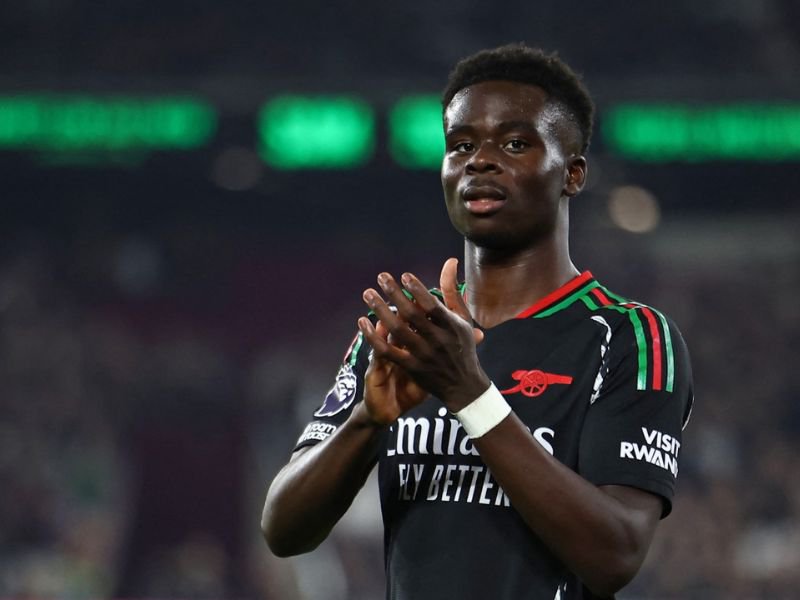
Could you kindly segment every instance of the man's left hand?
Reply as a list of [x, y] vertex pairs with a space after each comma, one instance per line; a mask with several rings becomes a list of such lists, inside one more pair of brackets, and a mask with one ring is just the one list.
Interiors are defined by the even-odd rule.
[[[379, 286], [389, 302], [397, 309], [395, 313], [376, 289], [364, 290], [363, 299], [389, 333], [388, 338], [378, 334], [367, 318], [359, 319], [359, 327], [372, 347], [376, 358], [393, 362], [402, 368], [422, 387], [441, 399], [450, 411], [457, 412], [488, 389], [490, 381], [480, 365], [476, 353], [476, 346], [483, 338], [483, 332], [474, 326], [468, 309], [457, 287], [457, 259], [450, 258], [443, 266], [440, 284], [445, 302], [438, 300], [419, 279], [409, 272], [401, 276], [402, 286], [388, 273], [381, 273], [378, 277]], [[412, 298], [402, 293], [404, 288]]]

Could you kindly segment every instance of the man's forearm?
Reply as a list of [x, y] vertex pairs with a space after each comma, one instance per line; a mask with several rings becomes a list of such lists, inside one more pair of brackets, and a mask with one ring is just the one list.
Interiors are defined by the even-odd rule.
[[515, 415], [511, 414], [495, 428], [474, 442], [484, 461], [526, 523], [583, 582], [598, 595], [609, 596], [623, 586], [636, 574], [644, 558], [661, 511], [661, 499], [651, 494], [630, 488], [611, 486], [601, 489], [584, 479], [548, 454], [534, 439]]
[[299, 451], [277, 475], [268, 490], [261, 521], [262, 532], [272, 552], [279, 556], [289, 556], [311, 551], [323, 541], [350, 505], [374, 466], [382, 429], [364, 417], [361, 405], [357, 405], [351, 417], [329, 438], [313, 447]]

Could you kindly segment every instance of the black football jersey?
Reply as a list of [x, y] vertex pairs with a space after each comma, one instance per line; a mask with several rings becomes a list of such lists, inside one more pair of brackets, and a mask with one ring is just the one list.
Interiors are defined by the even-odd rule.
[[[686, 345], [674, 324], [657, 310], [612, 294], [586, 271], [514, 318], [485, 331], [485, 338], [476, 350], [483, 368], [535, 439], [553, 456], [595, 485], [626, 485], [646, 490], [663, 498], [663, 517], [670, 512], [680, 455], [682, 431], [689, 417], [693, 399], [691, 371]], [[387, 430], [378, 460], [388, 598], [393, 600], [458, 599], [565, 599], [594, 597], [524, 523], [459, 424], [438, 399], [432, 397], [401, 417]], [[359, 333], [348, 350], [330, 391], [299, 439], [296, 448], [318, 443], [333, 433], [363, 396], [363, 377], [369, 362], [369, 349]]]

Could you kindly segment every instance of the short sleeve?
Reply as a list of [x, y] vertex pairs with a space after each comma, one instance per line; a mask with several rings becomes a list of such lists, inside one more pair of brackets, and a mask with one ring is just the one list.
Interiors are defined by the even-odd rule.
[[670, 513], [679, 466], [683, 430], [689, 419], [693, 401], [693, 384], [688, 350], [680, 333], [673, 323], [654, 309], [640, 305], [626, 313], [609, 337], [595, 389], [580, 438], [578, 472], [596, 485], [627, 485], [660, 495], [664, 504], [662, 518]]
[[348, 418], [355, 404], [363, 399], [364, 383], [364, 378], [369, 362], [369, 346], [366, 342], [362, 333], [358, 332], [348, 348], [335, 376], [333, 384], [327, 393], [320, 407], [313, 413], [312, 418], [299, 437], [295, 446], [295, 451], [303, 447], [314, 445], [324, 440], [335, 432], [340, 425]]

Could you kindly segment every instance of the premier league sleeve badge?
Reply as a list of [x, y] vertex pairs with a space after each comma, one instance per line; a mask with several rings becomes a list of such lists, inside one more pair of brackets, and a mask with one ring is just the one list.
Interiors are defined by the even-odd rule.
[[351, 365], [346, 363], [342, 365], [338, 373], [334, 384], [326, 396], [322, 405], [314, 414], [315, 417], [321, 417], [332, 416], [348, 408], [355, 399], [357, 390], [357, 378]]

